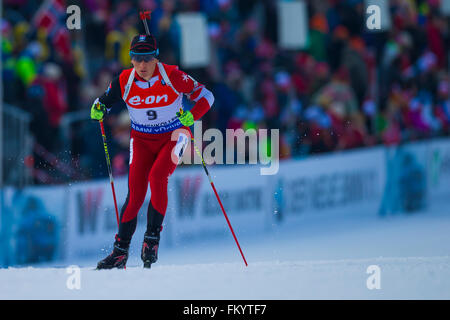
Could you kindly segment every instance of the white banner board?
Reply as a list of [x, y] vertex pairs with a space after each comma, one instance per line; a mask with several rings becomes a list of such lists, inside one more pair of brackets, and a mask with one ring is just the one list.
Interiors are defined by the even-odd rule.
[[209, 38], [207, 28], [207, 22], [203, 14], [199, 13], [184, 13], [177, 15], [176, 20], [180, 27], [181, 35], [181, 43], [180, 47], [181, 63], [184, 68], [195, 68], [208, 66], [210, 62], [210, 49]]
[[281, 48], [294, 50], [297, 49], [302, 49], [306, 47], [308, 35], [308, 20], [306, 2], [299, 0], [301, 1], [279, 1], [278, 4], [278, 43]]

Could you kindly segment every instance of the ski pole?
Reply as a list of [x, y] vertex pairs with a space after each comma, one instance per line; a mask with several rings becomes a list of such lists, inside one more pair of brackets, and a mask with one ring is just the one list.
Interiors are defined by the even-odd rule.
[[104, 128], [103, 120], [99, 120], [101, 130], [101, 134], [103, 139], [103, 143], [105, 154], [108, 171], [109, 175], [110, 181], [113, 197], [116, 215], [116, 217], [118, 228], [119, 226], [119, 217], [117, 204], [114, 185], [114, 181], [113, 179], [111, 163], [107, 146], [106, 136]]
[[[248, 265], [244, 255], [237, 238], [229, 220], [225, 210], [219, 196], [211, 177], [207, 169], [206, 165], [202, 156], [195, 143], [195, 139], [191, 136], [192, 145], [193, 145], [196, 152], [200, 158], [202, 163], [203, 168], [209, 180], [211, 186], [218, 201], [225, 218], [232, 234], [239, 250], [244, 262], [247, 267]], [[180, 108], [180, 115], [183, 114], [183, 110], [184, 109]]]

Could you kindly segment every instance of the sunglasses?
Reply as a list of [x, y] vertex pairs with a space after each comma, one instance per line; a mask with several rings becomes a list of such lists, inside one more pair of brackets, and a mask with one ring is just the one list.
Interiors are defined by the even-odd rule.
[[130, 56], [131, 60], [135, 60], [137, 62], [149, 62], [155, 59], [156, 55], [157, 55], [159, 50], [156, 50], [149, 53], [137, 53], [130, 51]]

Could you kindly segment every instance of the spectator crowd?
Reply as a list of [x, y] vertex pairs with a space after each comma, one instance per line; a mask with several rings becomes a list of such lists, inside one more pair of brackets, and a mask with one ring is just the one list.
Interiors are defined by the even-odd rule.
[[[4, 0], [1, 21], [4, 101], [32, 114], [31, 131], [39, 151], [32, 156], [36, 183], [64, 182], [73, 179], [88, 179], [106, 176], [103, 150], [101, 146], [98, 126], [88, 118], [91, 103], [106, 90], [112, 78], [130, 65], [128, 51], [132, 36], [144, 32], [137, 13], [141, 7], [151, 11], [150, 30], [157, 38], [163, 63], [180, 65], [180, 31], [175, 18], [181, 12], [202, 12], [206, 17], [210, 42], [211, 63], [205, 68], [183, 69], [211, 89], [215, 97], [213, 108], [204, 116], [203, 128], [233, 129], [266, 128], [280, 130], [280, 158], [296, 158], [314, 154], [383, 144], [388, 145], [450, 134], [450, 93], [449, 75], [450, 17], [442, 14], [440, 0], [390, 0], [389, 7], [391, 26], [388, 30], [372, 31], [366, 28], [366, 5], [364, 0], [306, 0], [308, 17], [308, 45], [300, 50], [287, 50], [278, 46], [277, 0], [141, 0], [129, 1], [83, 0], [77, 1], [53, 0], [42, 1]], [[115, 175], [126, 174], [128, 166], [129, 120], [124, 109], [114, 108], [106, 119]], [[81, 9], [81, 30], [66, 29], [66, 6], [76, 3]], [[76, 170], [77, 175], [52, 169], [45, 154], [54, 155]], [[80, 121], [68, 122], [63, 119], [76, 119], [78, 113]]]

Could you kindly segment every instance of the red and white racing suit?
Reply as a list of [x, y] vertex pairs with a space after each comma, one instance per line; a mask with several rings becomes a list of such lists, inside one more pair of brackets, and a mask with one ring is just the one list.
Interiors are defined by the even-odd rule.
[[[144, 201], [149, 183], [151, 191], [151, 199], [148, 210], [147, 221], [147, 231], [161, 227], [167, 207], [168, 200], [167, 189], [169, 177], [174, 171], [191, 134], [190, 130], [181, 124], [176, 114], [182, 106], [183, 94], [196, 103], [191, 110], [195, 120], [200, 119], [210, 108], [215, 100], [212, 93], [201, 84], [175, 66], [158, 63], [151, 79], [147, 81], [139, 77], [132, 68], [125, 70], [112, 81], [108, 89], [98, 100], [109, 108], [117, 102], [123, 101], [128, 109], [131, 121], [129, 174], [128, 181], [128, 194], [120, 214], [119, 239], [130, 240], [136, 228], [137, 215]], [[175, 129], [186, 129], [176, 131], [177, 136], [172, 140], [171, 136]]]

